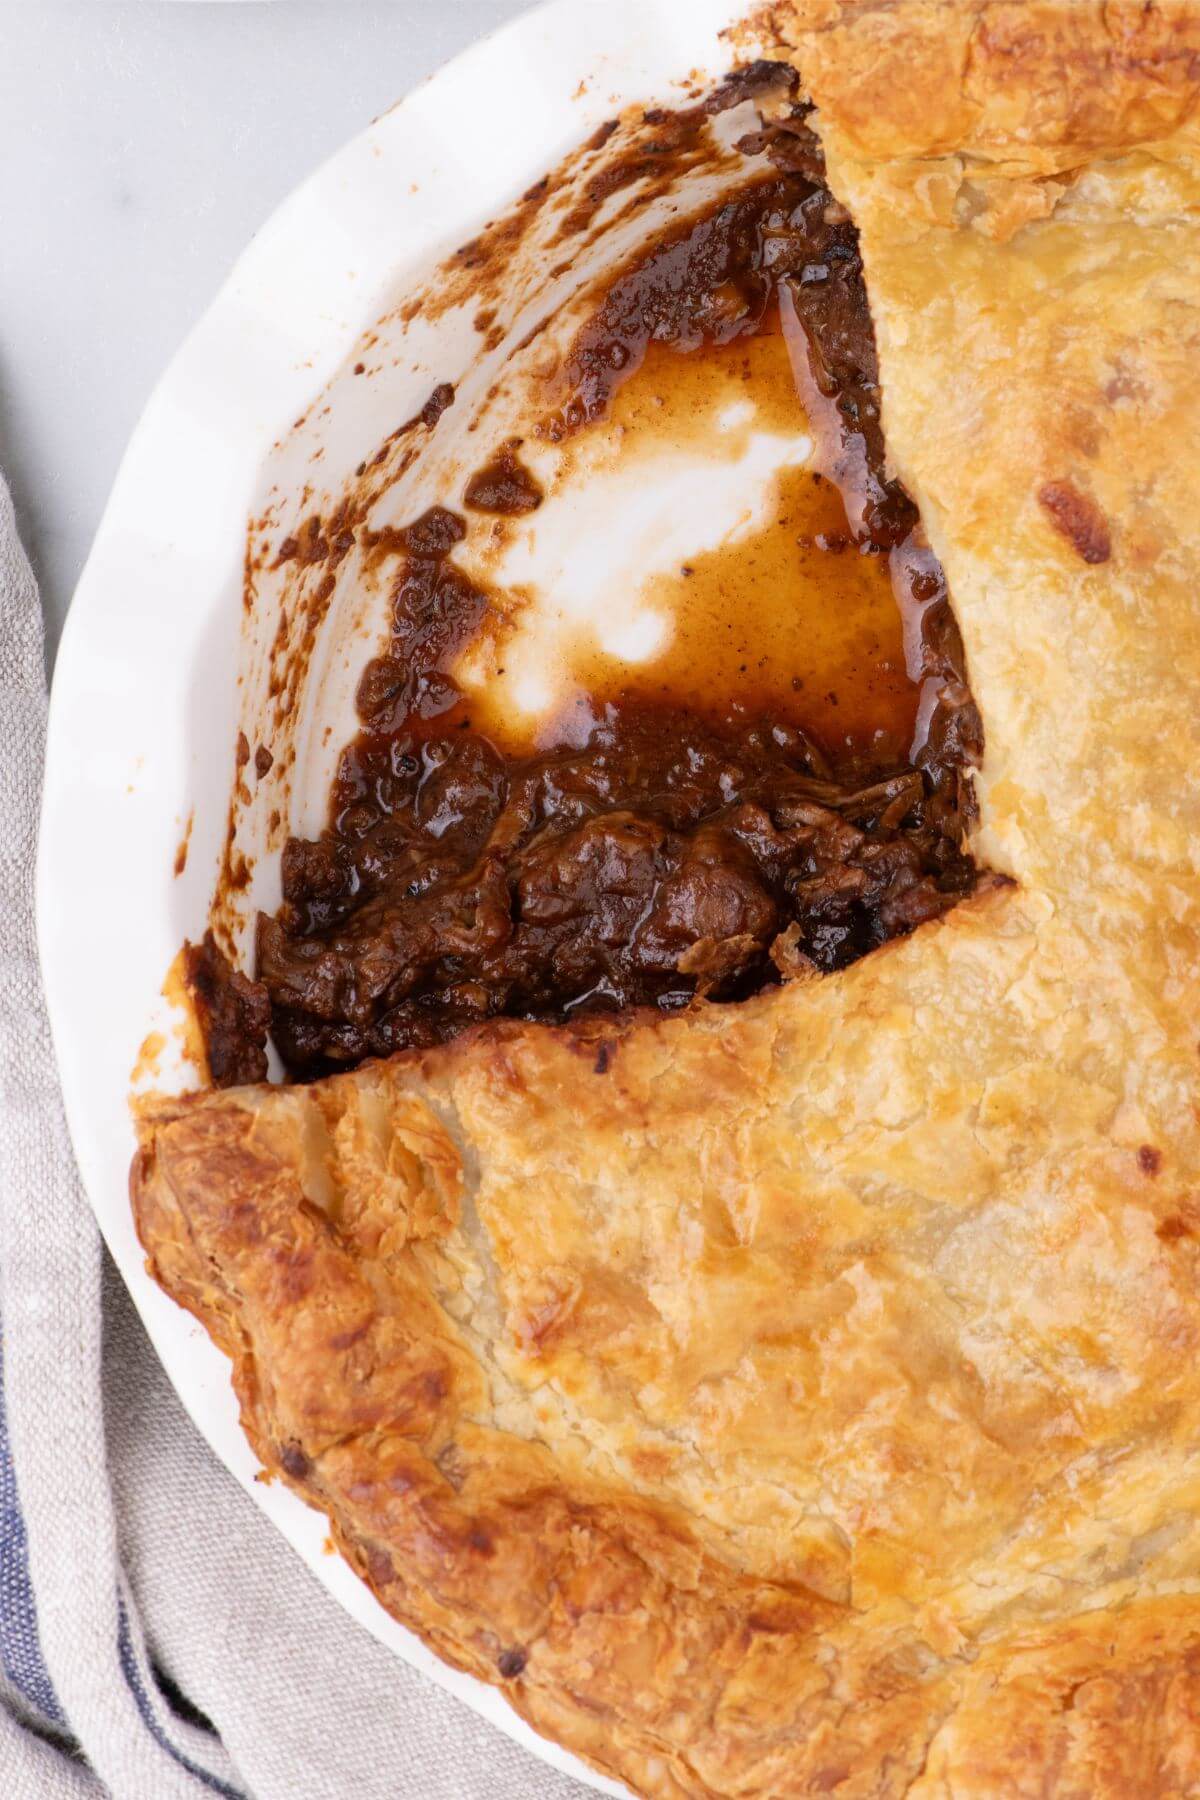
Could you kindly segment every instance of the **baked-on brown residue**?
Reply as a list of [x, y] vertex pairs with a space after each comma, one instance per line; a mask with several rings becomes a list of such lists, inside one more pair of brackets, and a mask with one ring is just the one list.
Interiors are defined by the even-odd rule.
[[431, 430], [435, 427], [444, 412], [455, 402], [455, 387], [446, 381], [436, 385], [417, 415], [422, 423]]
[[672, 180], [711, 157], [712, 146], [708, 128], [711, 118], [744, 102], [761, 98], [769, 92], [793, 93], [797, 84], [796, 72], [787, 65], [759, 60], [729, 74], [702, 102], [678, 109], [651, 107], [642, 111], [642, 131], [627, 145], [620, 146], [583, 184], [582, 197], [563, 216], [554, 243], [559, 244], [590, 232], [602, 208], [613, 196], [632, 187], [652, 184], [666, 173]]
[[194, 821], [194, 809], [189, 814], [182, 837], [176, 851], [174, 862], [174, 873], [177, 878], [183, 875], [186, 869], [191, 837]]
[[493, 457], [470, 477], [464, 490], [464, 504], [471, 510], [495, 515], [514, 516], [532, 512], [542, 504], [543, 492], [535, 478], [519, 458], [520, 439], [512, 439], [505, 443]]
[[619, 216], [669, 192], [694, 168], [716, 166], [724, 156], [709, 130], [713, 117], [741, 103], [756, 100], [771, 90], [785, 94], [795, 91], [798, 76], [788, 64], [757, 61], [735, 71], [700, 101], [677, 109], [658, 107], [631, 109], [620, 118], [606, 120], [550, 174], [533, 183], [515, 204], [458, 248], [439, 272], [437, 283], [401, 308], [400, 319], [433, 318], [458, 305], [473, 305], [490, 342], [496, 342], [495, 307], [511, 298], [511, 272], [516, 249], [535, 232], [548, 252], [556, 246], [562, 271], [578, 249], [612, 221], [607, 206], [617, 195], [629, 195]]

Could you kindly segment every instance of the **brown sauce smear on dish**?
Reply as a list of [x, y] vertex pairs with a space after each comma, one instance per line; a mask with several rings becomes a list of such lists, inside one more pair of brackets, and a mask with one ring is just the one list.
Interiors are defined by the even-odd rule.
[[516, 516], [534, 511], [541, 505], [544, 497], [541, 487], [519, 458], [520, 440], [511, 440], [502, 446], [494, 458], [474, 473], [464, 489], [464, 503], [470, 510], [502, 516]]
[[[887, 598], [890, 621], [862, 682], [878, 681], [876, 731], [833, 730], [830, 698], [852, 711], [856, 695], [817, 694], [803, 675], [730, 694], [648, 679], [595, 698], [585, 735], [522, 751], [480, 731], [451, 669], [489, 610], [489, 597], [454, 561], [468, 521], [438, 506], [392, 536], [386, 550], [399, 557], [390, 649], [366, 669], [358, 696], [364, 731], [343, 753], [327, 828], [316, 841], [290, 840], [283, 855], [283, 906], [258, 925], [258, 982], [275, 1041], [292, 1075], [308, 1079], [374, 1056], [442, 1041], [471, 1024], [499, 1015], [554, 1022], [642, 1006], [678, 1010], [699, 998], [735, 1002], [779, 981], [834, 970], [953, 906], [976, 879], [962, 843], [972, 804], [968, 770], [982, 741], [942, 572], [922, 536], [914, 503], [886, 470], [874, 342], [854, 228], [830, 194], [801, 107], [746, 144], [776, 166], [705, 217], [678, 227], [621, 273], [574, 341], [561, 394], [539, 429], [560, 442], [610, 418], [624, 384], [655, 358], [719, 354], [772, 337], [782, 346], [818, 450], [808, 469], [789, 473], [780, 503], [789, 539], [819, 572], [836, 619], [839, 582], [871, 580]], [[469, 505], [519, 515], [541, 497], [511, 445], [468, 486]], [[737, 545], [714, 552], [728, 578]], [[698, 562], [678, 579], [706, 581]], [[242, 1079], [243, 1058], [219, 1058]]]

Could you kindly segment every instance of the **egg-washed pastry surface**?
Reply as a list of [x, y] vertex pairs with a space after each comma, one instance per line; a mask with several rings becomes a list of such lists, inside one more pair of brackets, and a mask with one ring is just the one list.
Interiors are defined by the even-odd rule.
[[1165, 1796], [1200, 1792], [1200, 1408], [1196, 1093], [1200, 1054], [1197, 726], [1200, 644], [1198, 132], [1200, 11], [1194, 4], [828, 4], [768, 9], [814, 103], [832, 188], [858, 225], [878, 347], [888, 450], [947, 574], [986, 740], [972, 850], [993, 875], [956, 907], [832, 976], [787, 982], [739, 1005], [553, 1027], [509, 1021], [302, 1088], [256, 1086], [159, 1104], [144, 1120], [133, 1198], [153, 1272], [230, 1354], [247, 1432], [265, 1465], [329, 1514], [338, 1543], [384, 1604], [451, 1662], [496, 1683], [535, 1726], [648, 1796]]

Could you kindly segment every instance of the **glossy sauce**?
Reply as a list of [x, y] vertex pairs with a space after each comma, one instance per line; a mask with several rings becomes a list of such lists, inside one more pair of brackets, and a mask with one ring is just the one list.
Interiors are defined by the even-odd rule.
[[[644, 604], [673, 622], [670, 640], [662, 654], [632, 669], [581, 646], [571, 673], [591, 694], [697, 708], [712, 716], [761, 714], [799, 725], [833, 755], [907, 755], [917, 715], [917, 686], [906, 669], [903, 620], [886, 554], [854, 544], [840, 491], [809, 459], [800, 465], [784, 466], [769, 484], [765, 521], [643, 583]], [[681, 353], [653, 344], [639, 370], [614, 393], [608, 420], [622, 452], [649, 463], [662, 444], [685, 445], [695, 436], [718, 455], [737, 448], [737, 432], [713, 433], [714, 417], [749, 412], [742, 434], [754, 429], [801, 440], [813, 432], [796, 390], [788, 346], [773, 307], [753, 335]]]

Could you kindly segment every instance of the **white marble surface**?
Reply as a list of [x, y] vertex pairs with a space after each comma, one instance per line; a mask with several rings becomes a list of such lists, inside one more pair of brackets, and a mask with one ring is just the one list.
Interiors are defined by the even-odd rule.
[[51, 653], [124, 446], [153, 383], [259, 223], [318, 162], [460, 48], [523, 9], [528, 0], [49, 0], [0, 2], [0, 462], [14, 493], [23, 535], [41, 584]]

